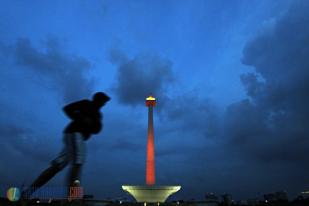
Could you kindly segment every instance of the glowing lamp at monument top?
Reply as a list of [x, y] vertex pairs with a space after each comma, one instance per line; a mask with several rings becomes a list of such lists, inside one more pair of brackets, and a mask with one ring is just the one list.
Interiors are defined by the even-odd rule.
[[153, 108], [156, 104], [156, 98], [152, 97], [154, 96], [150, 96], [146, 98], [146, 106], [148, 107], [152, 106]]

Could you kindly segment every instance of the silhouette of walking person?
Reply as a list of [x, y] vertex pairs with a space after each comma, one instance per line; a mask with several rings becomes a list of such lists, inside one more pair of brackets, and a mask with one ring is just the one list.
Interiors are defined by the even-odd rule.
[[93, 95], [92, 100], [83, 100], [71, 103], [63, 107], [63, 110], [68, 117], [72, 120], [64, 130], [63, 133], [64, 133], [63, 137], [64, 147], [60, 154], [55, 159], [51, 161], [50, 167], [43, 171], [33, 183], [27, 189], [22, 192], [22, 198], [26, 199], [30, 198], [35, 191], [46, 183], [54, 176], [60, 171], [66, 167], [71, 162], [71, 166], [67, 181], [68, 189], [73, 186], [76, 180], [80, 181], [82, 165], [83, 165], [85, 156], [85, 145], [84, 141], [88, 140], [92, 134], [98, 134], [101, 130], [103, 126], [102, 120], [102, 116], [100, 112], [100, 108], [104, 106], [107, 101], [111, 100], [109, 96], [102, 92], [98, 92]]

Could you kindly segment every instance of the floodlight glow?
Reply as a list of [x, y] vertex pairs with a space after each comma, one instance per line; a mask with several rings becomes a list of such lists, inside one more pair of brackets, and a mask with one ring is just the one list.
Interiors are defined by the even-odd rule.
[[152, 101], [157, 100], [152, 96], [150, 96], [145, 99], [148, 100]]

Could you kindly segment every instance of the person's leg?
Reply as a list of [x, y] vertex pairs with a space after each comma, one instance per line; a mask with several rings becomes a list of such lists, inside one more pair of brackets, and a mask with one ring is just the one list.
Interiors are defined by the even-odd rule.
[[71, 140], [70, 144], [71, 146], [71, 150], [72, 164], [69, 172], [67, 181], [68, 191], [68, 196], [70, 196], [70, 189], [75, 186], [76, 186], [75, 182], [77, 179], [78, 183], [79, 184], [80, 184], [81, 178], [82, 165], [84, 162], [85, 154], [85, 150], [84, 141], [82, 135], [79, 133], [73, 133], [70, 139]]
[[51, 165], [51, 166], [42, 172], [37, 178], [30, 186], [30, 187], [23, 191], [22, 195], [24, 199], [29, 199], [34, 192], [39, 188], [45, 184], [54, 176], [61, 170], [63, 169], [61, 168], [59, 168], [53, 165]]
[[75, 181], [77, 180], [80, 181], [81, 177], [82, 164], [72, 164], [70, 174], [69, 172], [68, 179], [68, 184], [69, 186], [73, 186]]
[[45, 184], [60, 171], [69, 163], [69, 158], [67, 150], [67, 145], [65, 141], [65, 145], [64, 147], [58, 156], [58, 157], [51, 161], [51, 163], [50, 167], [43, 171], [36, 179], [27, 189], [22, 192], [22, 198], [25, 199], [29, 199], [34, 192]]

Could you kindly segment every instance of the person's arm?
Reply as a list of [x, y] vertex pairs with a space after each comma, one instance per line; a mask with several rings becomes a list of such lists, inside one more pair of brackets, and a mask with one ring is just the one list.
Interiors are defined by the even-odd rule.
[[64, 113], [70, 118], [73, 120], [77, 120], [81, 118], [82, 118], [82, 113], [85, 108], [86, 106], [87, 108], [88, 100], [82, 100], [80, 101], [69, 104], [64, 107], [63, 108]]

